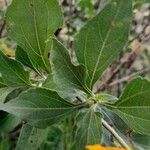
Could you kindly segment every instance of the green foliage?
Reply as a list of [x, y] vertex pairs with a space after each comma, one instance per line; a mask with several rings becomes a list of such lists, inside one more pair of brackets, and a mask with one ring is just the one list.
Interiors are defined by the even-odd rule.
[[86, 82], [87, 86], [91, 89], [93, 85], [99, 78], [105, 70], [119, 54], [125, 45], [127, 41], [128, 37], [129, 29], [131, 23], [132, 11], [132, 4], [131, 0], [124, 1], [120, 0], [117, 0], [113, 1], [109, 4], [98, 14], [85, 25], [76, 36], [74, 45], [78, 61], [86, 67]]
[[92, 108], [88, 110], [85, 110], [87, 111], [81, 113], [79, 117], [78, 130], [77, 128], [76, 136], [76, 140], [75, 138], [76, 143], [75, 144], [76, 150], [83, 149], [85, 148], [85, 145], [96, 144], [101, 144], [102, 132], [102, 122], [101, 124], [102, 115], [99, 113], [94, 112], [93, 108]]
[[21, 121], [21, 120], [17, 118], [13, 115], [9, 114], [5, 112], [0, 111], [0, 132], [3, 133], [7, 133], [12, 131]]
[[124, 91], [122, 95], [119, 99], [113, 106], [114, 107], [113, 110], [117, 114], [133, 129], [138, 132], [142, 134], [146, 134], [150, 135], [150, 114], [148, 113], [150, 110], [150, 88], [149, 90], [150, 85], [150, 81], [141, 78], [137, 78], [137, 79], [132, 80], [127, 86]]
[[17, 145], [16, 150], [32, 150], [40, 148], [40, 147], [44, 140], [45, 141], [47, 137], [47, 131], [49, 130], [38, 129], [27, 124], [25, 125], [23, 125], [18, 141]]
[[52, 70], [53, 76], [55, 83], [58, 88], [58, 93], [59, 93], [65, 98], [69, 99], [73, 99], [73, 100], [78, 96], [79, 96], [80, 98], [84, 96], [81, 96], [77, 94], [82, 91], [88, 91], [87, 87], [84, 84], [84, 79], [85, 75], [84, 67], [82, 66], [74, 66], [71, 62], [71, 60], [68, 52], [65, 48], [64, 46], [54, 39], [53, 42], [53, 46], [51, 54], [52, 56], [51, 60], [52, 64]]
[[61, 27], [63, 22], [61, 10], [56, 0], [47, 1], [43, 0], [21, 0], [23, 1], [18, 0], [14, 0], [8, 10], [6, 16], [7, 23], [9, 24], [9, 34], [12, 39], [16, 41], [19, 46], [25, 51], [26, 51], [35, 69], [38, 71], [44, 70], [48, 72], [50, 71], [50, 65], [48, 59], [48, 53], [50, 49], [51, 45], [51, 43], [49, 40], [50, 36], [53, 36], [54, 32], [59, 28]]
[[0, 88], [0, 103], [4, 103], [6, 98], [8, 95], [10, 93], [14, 90], [16, 89], [12, 87], [3, 87], [5, 88]]
[[87, 11], [89, 15], [93, 15], [94, 11], [94, 7], [91, 0], [76, 0], [76, 3], [80, 6], [82, 10], [86, 10]]
[[[102, 138], [105, 145], [104, 131], [106, 132], [102, 126], [105, 118], [111, 118], [111, 113], [103, 110], [108, 109], [116, 114], [131, 128], [138, 133], [150, 135], [150, 82], [142, 78], [137, 78], [133, 80], [128, 84], [120, 98], [104, 93], [93, 93], [93, 87], [95, 83], [102, 75], [108, 67], [119, 55], [123, 50], [128, 40], [128, 35], [132, 18], [132, 0], [112, 0], [93, 18], [77, 33], [73, 42], [74, 48], [78, 62], [74, 64], [68, 50], [58, 41], [54, 35], [57, 29], [61, 27], [63, 22], [63, 16], [58, 1], [54, 0], [13, 0], [6, 14], [6, 19], [8, 26], [10, 38], [17, 42], [16, 56], [15, 59], [8, 58], [0, 51], [0, 132], [9, 132], [21, 122], [20, 126], [22, 127], [16, 149], [33, 150], [42, 149], [64, 150], [77, 149], [75, 150], [84, 149], [87, 144], [102, 144]], [[0, 148], [5, 146], [10, 141], [4, 139], [0, 144]], [[120, 143], [129, 150], [127, 145], [118, 138], [117, 134], [114, 134]], [[108, 125], [108, 132], [116, 132]], [[52, 127], [53, 124], [57, 124], [59, 127]], [[71, 113], [74, 117], [67, 118]], [[64, 132], [69, 132], [69, 138]], [[33, 74], [29, 74], [30, 68]], [[76, 115], [78, 116], [76, 120]]]
[[63, 99], [57, 95], [57, 93], [52, 91], [40, 88], [36, 88], [34, 89], [30, 89], [20, 94], [17, 98], [10, 101], [5, 104], [0, 104], [0, 110], [3, 110], [8, 112], [28, 122], [28, 123], [37, 127], [44, 128], [50, 125], [51, 124], [58, 122], [60, 120], [65, 117], [72, 112], [80, 108], [82, 106], [75, 105], [68, 102]]
[[12, 59], [10, 59], [6, 56], [0, 51], [0, 72], [2, 76], [3, 82], [7, 85], [12, 87], [27, 86], [31, 85], [30, 81], [29, 80], [29, 75], [24, 69], [22, 65], [18, 62]]
[[22, 64], [31, 68], [34, 70], [34, 66], [33, 68], [32, 63], [28, 55], [27, 54], [21, 47], [17, 46], [16, 51], [16, 55], [15, 53], [16, 57], [15, 57], [17, 61], [21, 62]]

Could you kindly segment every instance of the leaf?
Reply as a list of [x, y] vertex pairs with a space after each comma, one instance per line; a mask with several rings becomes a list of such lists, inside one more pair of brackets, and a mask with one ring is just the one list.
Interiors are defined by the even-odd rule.
[[87, 10], [87, 11], [89, 15], [93, 15], [94, 13], [94, 5], [93, 5], [91, 0], [80, 0], [79, 3], [79, 7], [80, 5], [81, 9], [86, 10]]
[[[21, 120], [12, 115], [2, 111], [0, 111], [0, 132], [3, 133], [3, 132], [7, 133], [14, 129], [19, 123], [20, 121]], [[13, 93], [13, 96], [15, 96], [14, 90], [15, 92], [16, 88], [10, 87], [2, 87], [4, 88], [0, 88], [0, 104], [6, 102], [6, 99], [7, 101], [11, 93]]]
[[27, 124], [24, 124], [22, 128], [20, 134], [17, 144], [16, 150], [34, 150], [39, 149], [41, 144], [46, 140], [47, 136], [47, 129], [38, 129]]
[[17, 46], [16, 52], [15, 56], [16, 55], [15, 59], [16, 57], [16, 61], [17, 60], [22, 63], [22, 64], [31, 68], [34, 70], [35, 70], [29, 57], [27, 54], [21, 47]]
[[48, 128], [48, 134], [47, 139], [41, 148], [43, 150], [47, 149], [48, 150], [48, 149], [53, 150], [64, 150], [64, 144], [63, 146], [64, 139], [64, 135], [61, 129], [59, 128], [61, 127], [53, 126], [52, 126]]
[[51, 53], [51, 60], [53, 80], [56, 85], [57, 89], [57, 92], [64, 98], [66, 98], [70, 100], [74, 100], [77, 98], [75, 97], [80, 97], [80, 99], [85, 99], [86, 96], [83, 96], [86, 94], [81, 91], [88, 91], [87, 87], [84, 84], [84, 68], [81, 66], [74, 66], [71, 62], [71, 60], [68, 52], [64, 46], [59, 42], [55, 39], [53, 39], [53, 47]]
[[92, 89], [93, 84], [95, 83], [106, 69], [117, 57], [125, 45], [128, 39], [128, 35], [130, 27], [130, 24], [132, 20], [132, 1], [130, 0], [112, 0], [112, 2], [108, 4], [105, 8], [86, 24], [75, 37], [74, 45], [77, 58], [80, 64], [84, 65], [86, 68], [86, 82], [89, 88]]
[[29, 80], [29, 75], [24, 69], [22, 65], [18, 62], [12, 59], [10, 59], [6, 56], [0, 51], [0, 72], [2, 76], [3, 82], [9, 86], [15, 87], [18, 86], [30, 86], [31, 84]]
[[126, 150], [124, 148], [114, 147], [106, 147], [98, 145], [90, 145], [86, 147], [87, 149], [88, 150]]
[[5, 112], [1, 112], [0, 110], [0, 133], [6, 133], [10, 132], [20, 123], [20, 119], [19, 119], [12, 115]]
[[[14, 129], [14, 127], [18, 125], [20, 121], [19, 119], [12, 115], [2, 111], [0, 111], [0, 132], [3, 133], [3, 132], [7, 133]], [[0, 103], [2, 103], [6, 102], [7, 99], [11, 93], [15, 91], [16, 88], [10, 87], [2, 87], [4, 88], [0, 88]], [[14, 92], [13, 95], [14, 97]]]
[[6, 98], [8, 95], [10, 93], [16, 89], [12, 87], [3, 87], [5, 88], [0, 88], [0, 103], [4, 103]]
[[149, 150], [150, 148], [150, 136], [148, 135], [134, 134], [136, 135], [133, 135], [132, 139], [134, 142], [135, 143], [135, 147], [140, 150], [140, 149], [143, 150], [141, 149], [145, 150]]
[[1, 76], [1, 72], [0, 74], [0, 88], [6, 87], [6, 86]]
[[124, 91], [122, 95], [119, 99], [115, 104], [111, 106], [113, 111], [125, 121], [128, 125], [130, 127], [139, 133], [144, 134], [150, 135], [150, 95], [150, 81], [147, 80], [139, 77], [131, 81], [127, 86]]
[[102, 126], [101, 119], [102, 117], [100, 113], [93, 112], [95, 111], [91, 109], [90, 109], [85, 112], [83, 113], [85, 114], [79, 114], [81, 115], [79, 121], [77, 130], [75, 139], [76, 143], [75, 145], [76, 149], [77, 150], [81, 149], [85, 149], [86, 144], [87, 145], [96, 144], [101, 144], [102, 132]]
[[10, 150], [11, 146], [10, 148], [10, 142], [8, 138], [3, 138], [5, 139], [0, 140], [0, 150]]
[[82, 106], [72, 104], [59, 97], [57, 93], [52, 91], [40, 88], [36, 88], [34, 89], [30, 89], [27, 91], [20, 94], [19, 97], [8, 102], [0, 105], [0, 110], [2, 110], [14, 115], [28, 122], [29, 122], [30, 125], [33, 125], [40, 128], [44, 128], [59, 121], [65, 117], [72, 112], [80, 108]]
[[52, 42], [48, 41], [49, 37], [53, 35], [57, 29], [61, 27], [63, 22], [62, 12], [57, 0], [13, 0], [13, 1], [6, 14], [6, 20], [9, 26], [9, 36], [15, 41], [16, 41], [19, 46], [23, 48], [24, 51], [26, 51], [35, 69], [41, 71], [45, 70], [50, 73], [50, 66], [48, 58], [48, 52], [50, 51], [51, 43]]
[[42, 87], [50, 90], [55, 91], [57, 92], [58, 88], [55, 83], [53, 79], [53, 75], [51, 74], [49, 74], [47, 78], [43, 84], [42, 83]]
[[94, 98], [95, 98], [95, 100], [101, 103], [106, 102], [113, 103], [117, 101], [119, 99], [117, 97], [104, 93], [99, 93], [101, 94], [96, 94]]

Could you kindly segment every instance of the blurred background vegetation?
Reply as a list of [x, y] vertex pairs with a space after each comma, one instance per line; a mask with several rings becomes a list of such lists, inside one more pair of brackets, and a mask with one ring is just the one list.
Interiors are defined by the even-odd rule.
[[[96, 92], [104, 92], [106, 91], [114, 95], [119, 96], [123, 88], [127, 82], [136, 76], [140, 75], [150, 79], [150, 0], [133, 0], [133, 20], [130, 33], [129, 40], [126, 46], [120, 56], [107, 70], [104, 74], [102, 80], [96, 83], [93, 90]], [[59, 39], [59, 40], [65, 44], [69, 51], [72, 58], [72, 61], [76, 62], [76, 60], [72, 43], [74, 39], [74, 36], [86, 22], [101, 10], [109, 0], [58, 0], [62, 6], [62, 10], [64, 14], [64, 24], [63, 28], [58, 30], [55, 34]], [[8, 114], [0, 112], [0, 150], [4, 150], [11, 149], [15, 146], [22, 124], [19, 119], [14, 119], [8, 117]], [[7, 24], [5, 21], [5, 13], [7, 9], [11, 2], [11, 0], [0, 0], [0, 49], [8, 56], [14, 58], [15, 54], [16, 43], [10, 39], [7, 35]], [[71, 130], [67, 128], [67, 125], [63, 126], [61, 125], [57, 125], [49, 128], [49, 137], [45, 140], [47, 141], [45, 145], [44, 150], [50, 148], [50, 150], [59, 150], [65, 148], [61, 143], [63, 137], [63, 143], [67, 142], [68, 139], [74, 141], [68, 134], [68, 129], [72, 133], [74, 128], [73, 126]], [[113, 126], [118, 126], [120, 134], [124, 134], [129, 141], [133, 141], [131, 143], [136, 143], [138, 148], [142, 150], [150, 150], [150, 137], [134, 134], [119, 118], [112, 114], [111, 120], [115, 120], [116, 124]], [[104, 137], [104, 145], [112, 145], [116, 144], [112, 136], [107, 133]], [[107, 118], [109, 122], [109, 118], [105, 117]], [[37, 141], [40, 139], [36, 139]], [[33, 145], [35, 141], [33, 141]]]

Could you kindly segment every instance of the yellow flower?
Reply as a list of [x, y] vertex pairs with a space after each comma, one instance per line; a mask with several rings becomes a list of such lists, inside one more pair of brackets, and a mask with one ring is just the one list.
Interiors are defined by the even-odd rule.
[[126, 150], [124, 148], [114, 147], [106, 147], [98, 145], [90, 145], [85, 147], [87, 148], [85, 149], [90, 150]]

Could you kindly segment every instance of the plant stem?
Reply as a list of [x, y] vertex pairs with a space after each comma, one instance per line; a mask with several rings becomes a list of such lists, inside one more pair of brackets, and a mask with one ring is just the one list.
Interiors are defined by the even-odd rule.
[[105, 128], [116, 138], [121, 145], [122, 146], [127, 150], [131, 150], [131, 149], [128, 145], [119, 135], [104, 119], [102, 119], [102, 123]]

